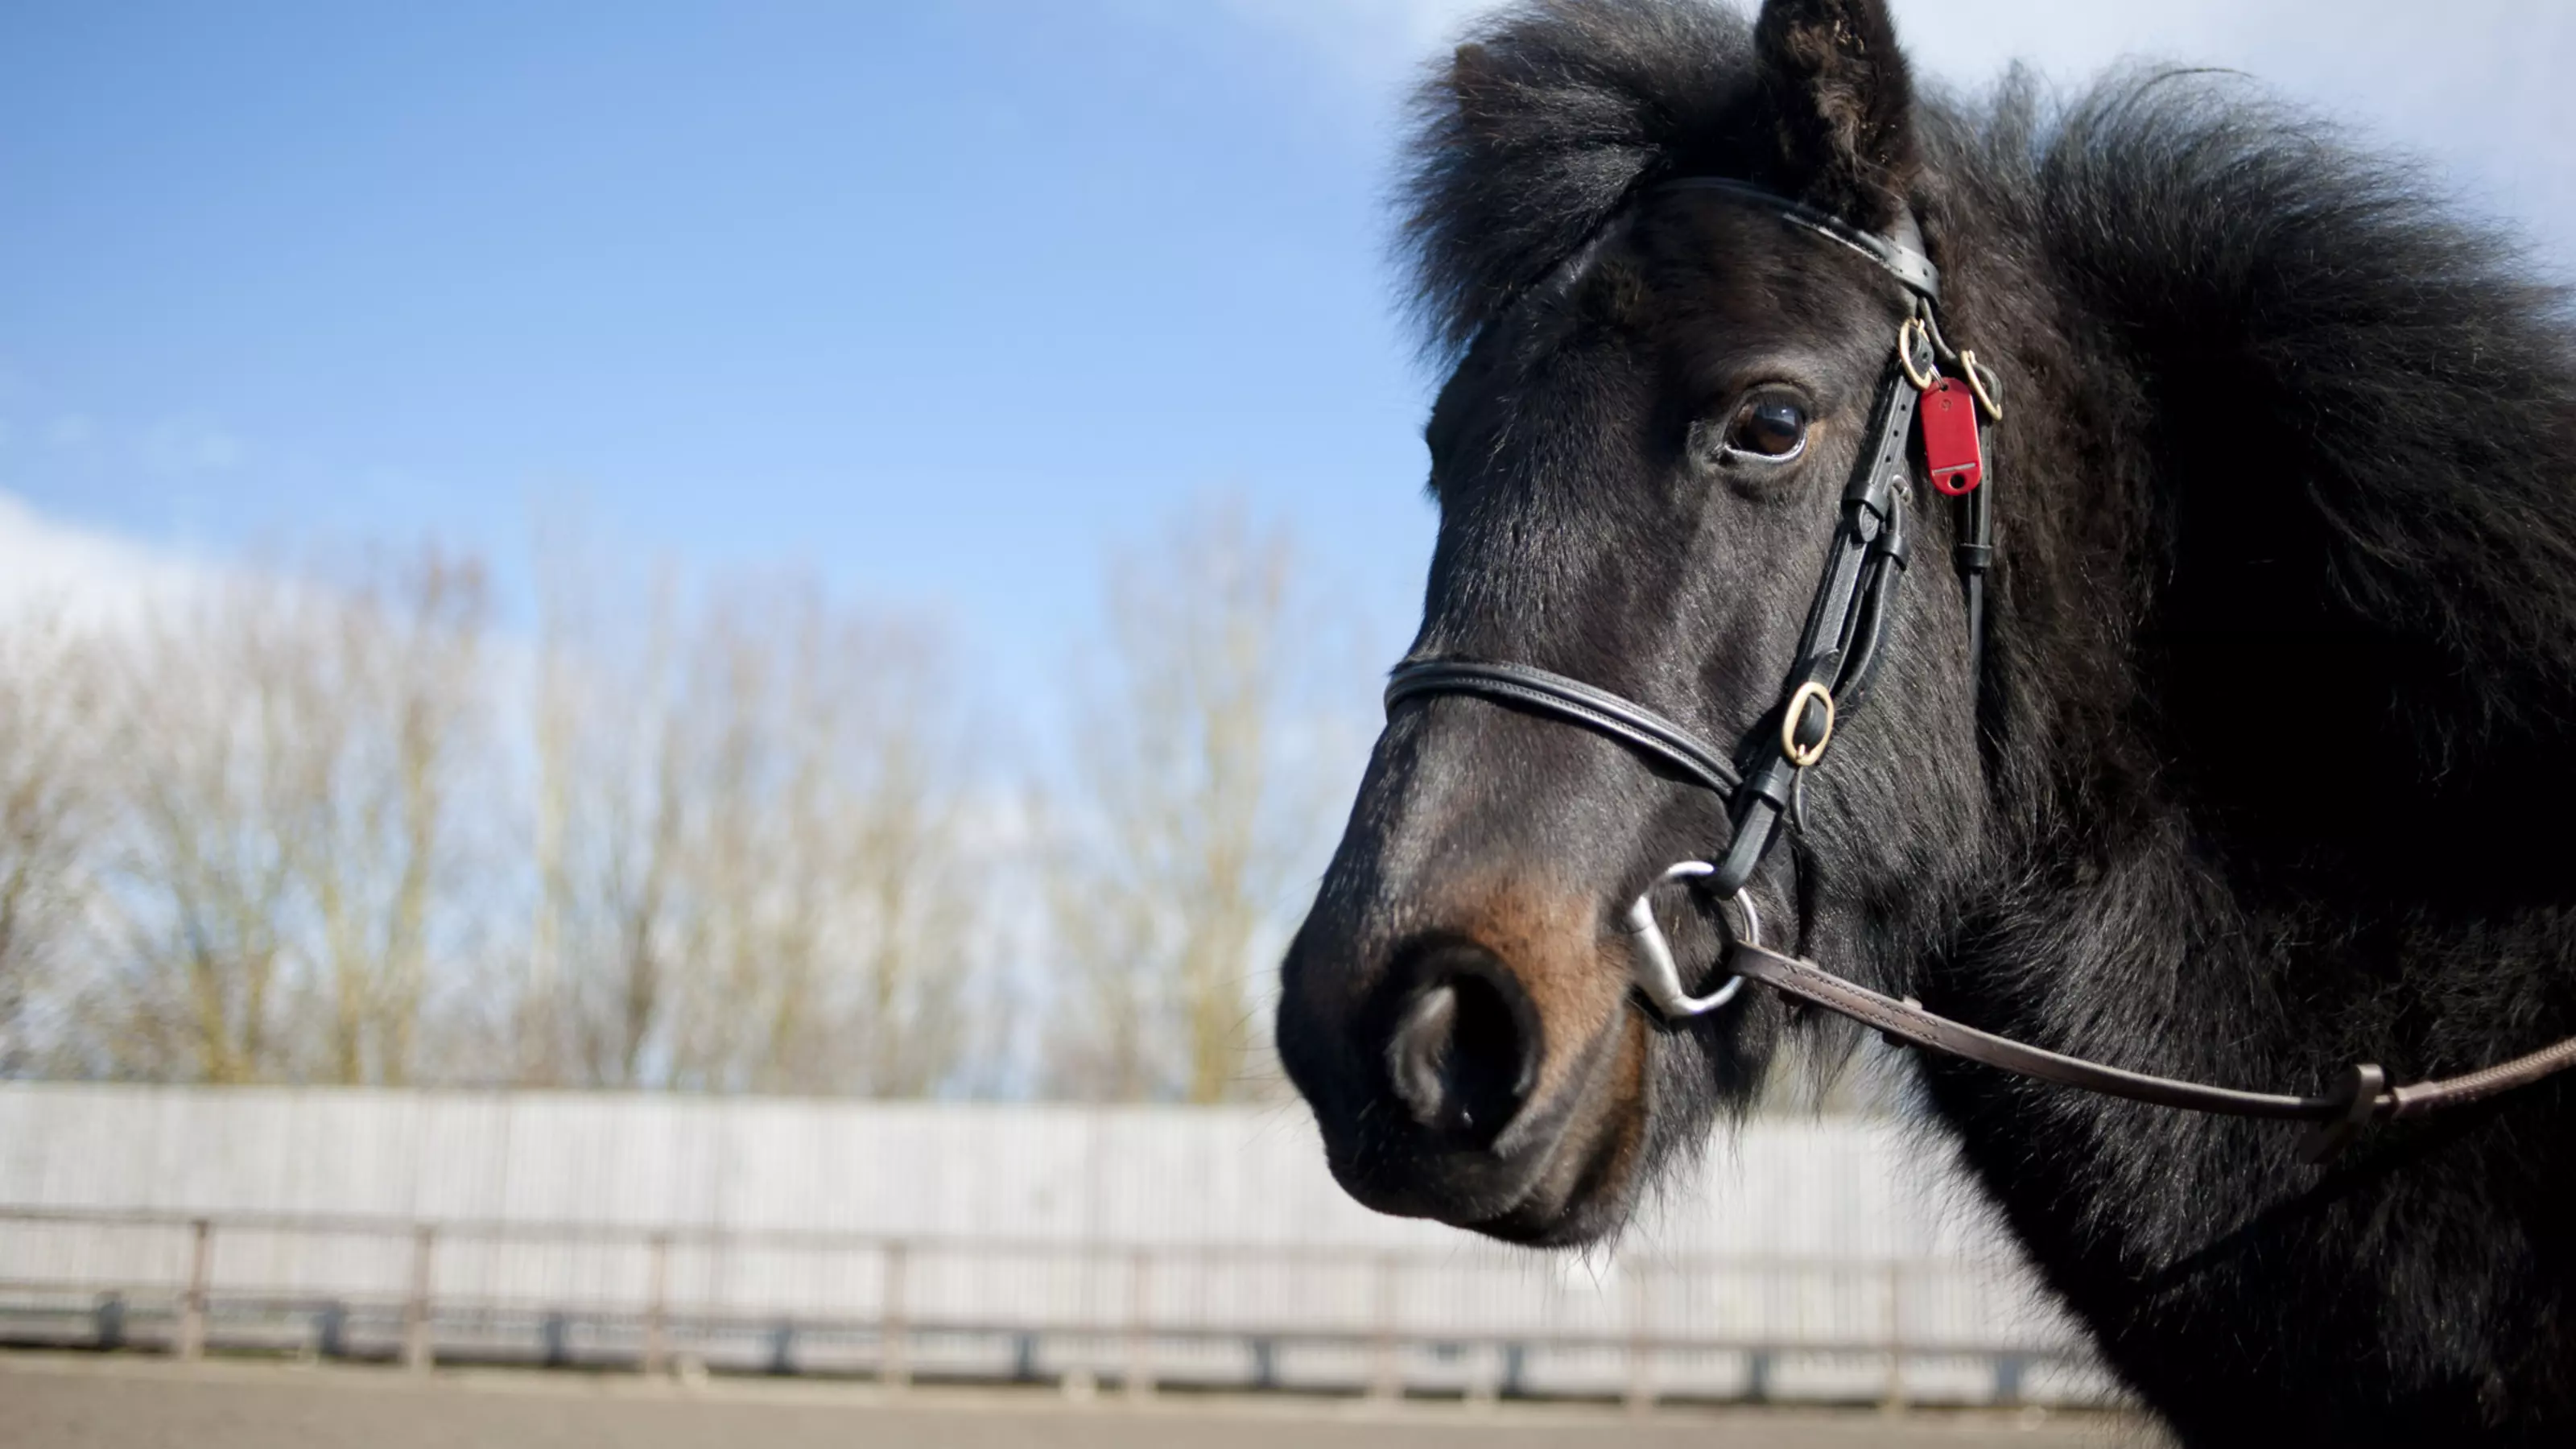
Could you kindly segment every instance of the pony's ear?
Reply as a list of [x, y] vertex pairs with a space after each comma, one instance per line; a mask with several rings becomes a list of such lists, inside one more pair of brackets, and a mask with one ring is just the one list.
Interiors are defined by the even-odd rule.
[[1902, 208], [1918, 164], [1909, 70], [1897, 43], [1886, 0], [1766, 0], [1755, 28], [1756, 59], [1768, 111], [1776, 119], [1782, 187], [1867, 228], [1885, 227]]

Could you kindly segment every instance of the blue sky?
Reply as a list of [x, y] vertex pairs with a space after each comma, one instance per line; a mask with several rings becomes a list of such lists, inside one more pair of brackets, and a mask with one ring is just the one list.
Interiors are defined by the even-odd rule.
[[[1397, 99], [1413, 65], [1474, 6], [1445, 0], [682, 5], [20, 4], [0, 12], [0, 485], [53, 527], [186, 557], [430, 534], [523, 563], [531, 517], [570, 512], [617, 550], [711, 569], [799, 562], [846, 591], [943, 615], [979, 670], [1041, 663], [1086, 616], [1104, 543], [1143, 531], [1193, 492], [1233, 488], [1291, 524], [1390, 657], [1406, 633], [1430, 535], [1417, 426], [1430, 386], [1398, 317], [1384, 211]], [[2555, 146], [2576, 121], [2558, 81], [2576, 60], [2576, 18], [2539, 3], [2388, 5], [1948, 1], [1900, 4], [1900, 24], [1927, 70], [1975, 82], [2017, 54], [2074, 77], [2130, 50], [2245, 67], [2428, 158], [2471, 205], [2518, 224], [2558, 264], [2576, 243], [2576, 190]]]

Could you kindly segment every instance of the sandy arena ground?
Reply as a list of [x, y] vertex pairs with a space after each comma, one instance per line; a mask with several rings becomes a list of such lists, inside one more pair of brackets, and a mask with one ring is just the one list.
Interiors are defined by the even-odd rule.
[[1681, 1449], [1849, 1449], [2001, 1443], [2039, 1449], [2152, 1449], [2158, 1441], [2132, 1420], [2082, 1416], [1835, 1413], [1669, 1409], [1635, 1420], [1612, 1409], [1509, 1405], [1472, 1409], [1451, 1402], [1374, 1406], [1345, 1401], [1167, 1395], [1138, 1408], [1111, 1397], [1076, 1405], [1053, 1392], [918, 1387], [894, 1399], [869, 1386], [717, 1380], [692, 1387], [619, 1377], [516, 1371], [442, 1371], [423, 1381], [387, 1368], [219, 1362], [189, 1366], [153, 1358], [0, 1353], [0, 1445], [12, 1449], [462, 1449], [466, 1446], [632, 1449], [717, 1445], [730, 1449], [865, 1449], [1046, 1449], [1316, 1446], [1320, 1449]]

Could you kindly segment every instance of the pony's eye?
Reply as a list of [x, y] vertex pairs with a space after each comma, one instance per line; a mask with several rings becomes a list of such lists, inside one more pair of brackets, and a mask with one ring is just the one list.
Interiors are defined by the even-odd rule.
[[1769, 460], [1784, 460], [1795, 456], [1804, 446], [1808, 422], [1806, 411], [1794, 397], [1778, 393], [1757, 394], [1740, 408], [1731, 425], [1726, 440], [1728, 449]]

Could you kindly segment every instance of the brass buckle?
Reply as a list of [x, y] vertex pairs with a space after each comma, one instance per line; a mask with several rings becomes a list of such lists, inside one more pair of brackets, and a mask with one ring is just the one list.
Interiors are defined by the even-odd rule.
[[[1920, 317], [1909, 315], [1901, 325], [1897, 345], [1897, 359], [1906, 379], [1920, 392], [1928, 392], [1939, 382], [1938, 355], [1933, 346], [1929, 327]], [[1930, 369], [1919, 369], [1915, 362], [1915, 342], [1919, 337], [1924, 353], [1934, 359]]]
[[[1835, 724], [1835, 703], [1829, 689], [1823, 684], [1811, 681], [1800, 686], [1791, 696], [1785, 710], [1781, 730], [1782, 755], [1794, 766], [1803, 770], [1821, 759], [1831, 739]], [[1812, 746], [1801, 746], [1797, 737], [1799, 725], [1811, 700], [1821, 701], [1825, 710], [1823, 732]]]

